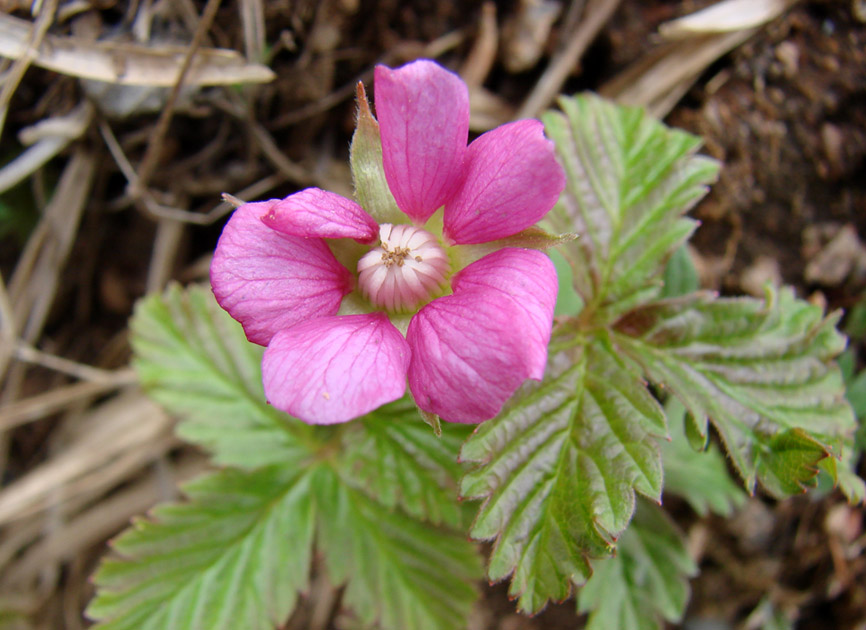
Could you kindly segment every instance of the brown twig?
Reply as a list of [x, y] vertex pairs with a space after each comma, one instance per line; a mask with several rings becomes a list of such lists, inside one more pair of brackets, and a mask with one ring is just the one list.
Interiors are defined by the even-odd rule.
[[18, 58], [6, 74], [2, 89], [0, 93], [0, 135], [4, 127], [10, 100], [27, 70], [37, 55], [38, 50], [52, 23], [57, 6], [59, 0], [49, 0], [42, 8], [33, 26], [32, 36], [25, 54]]
[[613, 15], [621, 0], [595, 0], [586, 8], [585, 17], [564, 48], [555, 54], [531, 93], [524, 102], [514, 118], [537, 118], [553, 101], [560, 92], [565, 81], [576, 65], [582, 55], [595, 38], [601, 29]]
[[[300, 122], [320, 113], [324, 112], [354, 95], [358, 82], [369, 83], [373, 75], [373, 69], [371, 68], [358, 75], [347, 83], [324, 97], [294, 110], [281, 115], [268, 124], [268, 129], [275, 130]], [[432, 41], [416, 52], [416, 56], [435, 58], [456, 47], [466, 38], [461, 31], [452, 31]], [[397, 49], [387, 53], [373, 64], [389, 64], [405, 57], [405, 51]]]
[[138, 176], [135, 187], [132, 192], [133, 198], [139, 198], [142, 189], [146, 187], [157, 165], [163, 142], [174, 113], [174, 108], [187, 75], [190, 69], [197, 50], [201, 45], [215, 17], [220, 4], [221, 0], [208, 0], [191, 42], [188, 49], [174, 86], [158, 119], [152, 136], [138, 170]]

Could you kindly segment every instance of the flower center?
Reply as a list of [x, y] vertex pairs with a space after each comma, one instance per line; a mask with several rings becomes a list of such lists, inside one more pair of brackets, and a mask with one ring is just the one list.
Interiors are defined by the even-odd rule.
[[379, 230], [380, 244], [362, 257], [358, 263], [359, 283], [361, 291], [368, 300], [376, 306], [394, 312], [404, 312], [411, 311], [440, 292], [446, 286], [449, 263], [447, 255], [433, 234], [411, 225], [381, 224]]

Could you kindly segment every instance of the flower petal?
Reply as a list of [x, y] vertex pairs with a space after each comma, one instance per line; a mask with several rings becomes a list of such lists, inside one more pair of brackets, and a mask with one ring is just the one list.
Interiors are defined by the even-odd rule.
[[540, 251], [514, 248], [505, 248], [487, 255], [466, 267], [453, 278], [452, 285], [455, 294], [476, 289], [495, 293], [510, 301], [515, 310], [515, 316], [520, 318], [513, 321], [511, 328], [521, 335], [525, 335], [528, 343], [528, 354], [529, 378], [539, 380], [543, 377], [547, 358], [547, 349], [551, 333], [552, 321], [558, 290], [558, 282], [555, 268], [549, 257]]
[[212, 287], [218, 303], [243, 325], [247, 339], [265, 346], [278, 331], [310, 318], [337, 314], [342, 298], [352, 290], [352, 275], [337, 261], [323, 240], [284, 235], [267, 227], [260, 219], [270, 211], [276, 200], [246, 204], [235, 211], [225, 227], [216, 248], [210, 270]]
[[423, 308], [410, 322], [407, 337], [412, 356], [408, 372], [409, 385], [416, 402], [421, 409], [439, 415], [443, 420], [464, 423], [477, 423], [491, 418], [499, 412], [503, 404], [528, 377], [537, 377], [537, 347], [523, 328], [525, 316], [512, 300], [498, 291], [487, 288], [473, 288], [435, 300]]
[[310, 424], [334, 424], [348, 421], [403, 396], [406, 384], [405, 378], [410, 354], [407, 342], [382, 312], [368, 314], [325, 317], [304, 322], [280, 332], [274, 336], [265, 352], [262, 365], [265, 395], [270, 404]]
[[461, 179], [468, 135], [469, 113], [468, 89], [459, 77], [430, 60], [418, 60], [395, 70], [379, 65], [375, 69], [375, 104], [380, 126], [385, 174], [389, 187], [400, 209], [415, 221], [424, 221], [453, 195]]
[[470, 244], [486, 242], [512, 235], [535, 224], [553, 207], [565, 185], [565, 174], [555, 158], [553, 143], [544, 137], [542, 123], [536, 120], [521, 120], [501, 126], [480, 136], [469, 146], [466, 157], [465, 180], [453, 199], [446, 204], [444, 219], [444, 232], [447, 238], [458, 244]]
[[376, 239], [378, 232], [378, 224], [363, 208], [353, 201], [334, 193], [315, 188], [308, 188], [275, 202], [262, 219], [267, 226], [283, 234], [302, 237], [327, 238], [352, 238], [364, 243], [369, 243]]

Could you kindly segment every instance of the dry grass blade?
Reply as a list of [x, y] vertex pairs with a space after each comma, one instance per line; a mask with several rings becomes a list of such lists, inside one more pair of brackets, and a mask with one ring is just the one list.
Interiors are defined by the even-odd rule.
[[96, 169], [95, 157], [80, 147], [68, 162], [55, 192], [39, 224], [31, 236], [13, 275], [9, 290], [15, 320], [19, 325], [21, 338], [32, 344], [41, 331], [50, 306], [54, 298], [55, 290], [75, 237]]
[[649, 113], [657, 117], [664, 117], [682, 97], [696, 78], [717, 59], [746, 41], [755, 33], [754, 29], [713, 35], [705, 35], [662, 45], [627, 68], [600, 88], [599, 94], [625, 105], [634, 105], [646, 107]]
[[799, 0], [724, 0], [702, 10], [664, 24], [659, 27], [660, 34], [669, 39], [692, 36], [701, 34], [737, 31], [756, 28], [776, 18]]
[[496, 15], [496, 6], [491, 2], [485, 2], [482, 8], [477, 35], [470, 51], [460, 69], [459, 73], [470, 90], [482, 85], [491, 71], [496, 58], [499, 41], [499, 36]]
[[133, 384], [136, 379], [135, 374], [130, 370], [122, 370], [115, 373], [112, 379], [97, 381], [83, 382], [61, 387], [0, 407], [0, 432], [13, 428], [63, 410], [71, 404], [109, 392], [120, 387]]
[[21, 337], [31, 344], [38, 336], [48, 314], [62, 270], [71, 249], [86, 202], [96, 168], [94, 156], [82, 149], [78, 149], [67, 164], [56, 190], [39, 224], [30, 238], [12, 277], [9, 289], [15, 320], [19, 324]]
[[93, 109], [89, 102], [84, 102], [67, 115], [47, 119], [20, 132], [19, 137], [23, 144], [31, 146], [17, 157], [0, 169], [0, 193], [10, 189], [32, 174], [67, 147], [72, 141], [80, 137], [89, 126], [92, 119]]
[[12, 307], [3, 277], [0, 274], [0, 378], [5, 373], [7, 366], [13, 355], [16, 343], [18, 328]]
[[[0, 90], [0, 131], [3, 130], [10, 100], [29, 66], [38, 59], [38, 52], [47, 36], [47, 32], [53, 21], [58, 0], [50, 0], [42, 9], [34, 25], [24, 21], [27, 27], [18, 33], [18, 54], [14, 56], [4, 54], [0, 47], [0, 56], [10, 56], [16, 60], [12, 67], [4, 78], [2, 90]], [[5, 32], [0, 28], [0, 46], [5, 47]], [[6, 16], [0, 15], [0, 19]]]
[[[186, 46], [164, 46], [153, 48], [143, 45], [104, 41], [90, 41], [73, 37], [47, 35], [35, 54], [32, 63], [61, 74], [123, 85], [171, 87], [175, 84], [188, 50]], [[185, 81], [185, 85], [224, 85], [269, 82], [276, 77], [267, 66], [248, 62], [234, 50], [206, 48], [199, 51]], [[28, 21], [0, 13], [0, 56], [17, 59], [27, 54], [31, 25]]]
[[[145, 511], [166, 497], [161, 493], [158, 484], [149, 477], [116, 494], [96, 503], [59, 526], [27, 551], [8, 571], [9, 581], [16, 585], [25, 586], [37, 578], [44, 567], [71, 559], [107, 538], [127, 524], [130, 518]], [[180, 462], [173, 472], [174, 480], [179, 483], [189, 480], [205, 470], [205, 462], [201, 457], [193, 456]]]
[[663, 36], [675, 40], [664, 44], [649, 53], [602, 86], [599, 93], [622, 104], [644, 106], [654, 116], [663, 117], [673, 108], [703, 71], [719, 58], [745, 42], [757, 32], [756, 27], [778, 17], [798, 0], [725, 0], [703, 10], [661, 25], [659, 29]]
[[107, 488], [112, 487], [134, 470], [164, 453], [171, 446], [171, 421], [163, 411], [140, 392], [134, 391], [114, 398], [96, 408], [86, 419], [87, 427], [60, 452], [19, 480], [0, 491], [0, 524], [19, 519], [59, 503], [79, 493], [90, 491], [97, 487]]
[[115, 381], [115, 376], [113, 372], [74, 361], [36, 349], [24, 343], [20, 342], [16, 344], [15, 353], [16, 358], [22, 361], [45, 367], [85, 381], [100, 382]]
[[253, 60], [263, 60], [267, 44], [264, 7], [263, 0], [240, 0], [238, 7], [243, 31], [245, 52], [247, 58]]
[[538, 117], [554, 100], [560, 92], [565, 81], [576, 65], [582, 55], [602, 28], [612, 16], [621, 0], [596, 0], [587, 7], [582, 21], [563, 49], [556, 53], [528, 97], [521, 106], [515, 117], [517, 119]]

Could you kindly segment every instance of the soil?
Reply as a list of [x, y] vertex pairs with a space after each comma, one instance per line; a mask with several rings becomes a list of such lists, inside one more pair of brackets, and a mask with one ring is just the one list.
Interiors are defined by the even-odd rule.
[[[693, 213], [702, 223], [692, 242], [703, 285], [727, 294], [758, 293], [764, 280], [783, 282], [827, 309], [850, 309], [866, 298], [866, 92], [866, 9], [861, 1], [802, 1], [706, 69], [665, 120], [705, 138], [705, 151], [725, 163], [718, 183]], [[263, 3], [270, 64], [278, 79], [255, 89], [254, 109], [240, 113], [230, 90], [206, 89], [193, 101], [179, 100], [147, 186], [159, 194], [160, 203], [203, 215], [217, 206], [222, 191], [236, 191], [284, 169], [256, 135], [256, 124], [310, 181], [288, 175], [261, 196], [282, 197], [313, 181], [328, 180], [330, 189], [345, 190], [349, 184], [345, 163], [353, 121], [352, 86], [380, 61], [394, 65], [418, 55], [438, 53], [444, 63], [460, 68], [478, 37], [482, 2], [367, 0], [277, 1]], [[866, 539], [862, 509], [847, 506], [838, 492], [824, 492], [779, 503], [757, 496], [732, 519], [699, 518], [673, 498], [664, 503], [686, 533], [702, 573], [692, 582], [693, 599], [681, 627], [692, 630], [777, 628], [866, 630]], [[123, 116], [98, 115], [78, 143], [96, 156], [98, 166], [81, 221], [42, 331], [32, 342], [43, 351], [105, 369], [122, 368], [129, 360], [126, 325], [136, 299], [168, 279], [201, 280], [226, 214], [209, 224], [186, 226], [174, 241], [137, 199], [107, 148], [100, 124], [109, 126], [131, 164], [139, 166], [158, 127], [158, 112], [139, 111]], [[565, 84], [565, 91], [595, 90], [658, 45], [658, 25], [710, 3], [692, 1], [624, 0]], [[81, 84], [74, 78], [31, 67], [13, 95], [0, 147], [4, 161], [21, 152], [15, 133], [45, 118], [69, 113], [84, 97]], [[27, 594], [40, 602], [42, 627], [85, 627], [76, 615], [91, 592], [85, 580], [105, 548], [102, 539], [74, 559], [52, 565], [53, 574]], [[2, 479], [7, 485], [26, 475], [63, 446], [64, 424], [57, 414], [10, 430]], [[532, 619], [516, 615], [503, 584], [486, 589], [474, 626], [481, 630], [560, 630], [583, 627], [571, 601], [551, 607]], [[507, 106], [517, 106], [536, 83], [557, 40], [562, 21], [556, 21], [538, 62], [515, 72], [497, 59], [482, 86]], [[51, 31], [64, 34], [76, 29], [129, 39], [131, 19], [126, 3], [101, 0]], [[20, 211], [0, 217], [0, 272], [9, 279], [38, 217]], [[16, 200], [40, 208], [61, 174], [72, 147], [16, 190], [0, 197], [2, 212]], [[53, 370], [37, 367], [24, 371], [14, 389], [7, 383], [2, 403], [7, 404], [72, 382]], [[218, 11], [204, 44], [244, 50], [237, 2], [226, 0]], [[154, 19], [152, 37], [170, 37], [191, 31], [175, 16]], [[496, 3], [499, 25], [518, 14], [521, 3], [516, 0]], [[762, 617], [764, 601], [793, 625], [772, 626]], [[161, 273], [153, 268], [156, 242], [170, 249]], [[851, 339], [861, 368], [866, 359], [864, 339]], [[170, 466], [184, 451], [173, 445], [162, 461]], [[29, 19], [22, 3], [6, 2], [4, 8]], [[184, 3], [201, 16], [205, 2]]]

